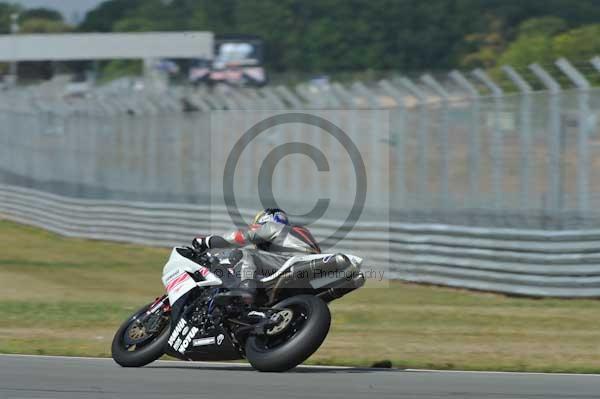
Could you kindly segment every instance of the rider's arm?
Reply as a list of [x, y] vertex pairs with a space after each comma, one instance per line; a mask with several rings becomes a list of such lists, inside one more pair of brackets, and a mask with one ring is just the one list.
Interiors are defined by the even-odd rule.
[[193, 244], [196, 248], [203, 250], [209, 249], [232, 248], [238, 248], [253, 244], [258, 244], [271, 241], [279, 230], [274, 223], [267, 223], [262, 225], [251, 225], [246, 229], [242, 229], [231, 232], [222, 236], [216, 235], [212, 235], [205, 237], [194, 239]]
[[248, 244], [246, 237], [245, 231], [242, 230], [238, 230], [222, 236], [218, 235], [211, 235], [204, 237], [195, 238], [192, 242], [193, 246], [197, 249], [204, 251], [208, 249], [229, 248], [243, 247]]

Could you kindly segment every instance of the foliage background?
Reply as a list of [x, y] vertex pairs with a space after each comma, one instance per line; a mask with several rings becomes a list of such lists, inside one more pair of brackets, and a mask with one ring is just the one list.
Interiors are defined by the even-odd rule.
[[[332, 0], [108, 0], [89, 12], [78, 27], [67, 26], [59, 13], [44, 9], [20, 10], [18, 6], [0, 2], [0, 33], [8, 33], [10, 29], [10, 12], [21, 11], [22, 32], [61, 32], [71, 30], [86, 32], [103, 32], [209, 30], [218, 34], [245, 34], [261, 36], [266, 42], [266, 63], [272, 73], [352, 73], [358, 71], [401, 70], [405, 73], [478, 67], [492, 69], [507, 62], [519, 68], [534, 61], [549, 62], [564, 55], [576, 63], [582, 63], [600, 52], [600, 0]], [[137, 70], [126, 63], [105, 66], [114, 72], [121, 70]]]

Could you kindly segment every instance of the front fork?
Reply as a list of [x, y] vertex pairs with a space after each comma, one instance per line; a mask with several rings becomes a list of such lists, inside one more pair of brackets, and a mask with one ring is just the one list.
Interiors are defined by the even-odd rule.
[[156, 298], [154, 302], [150, 305], [149, 309], [146, 311], [146, 315], [148, 315], [152, 313], [154, 313], [160, 309], [162, 309], [162, 313], [167, 313], [171, 311], [171, 308], [168, 297], [166, 294], [162, 296], [157, 298]]

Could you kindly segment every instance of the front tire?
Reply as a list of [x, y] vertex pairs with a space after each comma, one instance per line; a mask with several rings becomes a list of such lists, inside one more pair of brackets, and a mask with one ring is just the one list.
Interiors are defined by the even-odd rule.
[[273, 307], [286, 312], [291, 311], [293, 316], [284, 329], [280, 333], [276, 328], [272, 331], [278, 331], [276, 335], [263, 335], [251, 336], [247, 339], [245, 347], [246, 356], [251, 365], [257, 370], [265, 372], [282, 372], [293, 368], [305, 361], [320, 347], [327, 335], [330, 327], [331, 317], [327, 304], [319, 298], [311, 295], [300, 295], [286, 299]]
[[[136, 320], [143, 319], [145, 313], [152, 304], [143, 307], [126, 320], [117, 331], [113, 339], [111, 349], [112, 357], [115, 362], [123, 367], [142, 367], [158, 359], [164, 354], [170, 331], [170, 320], [168, 316], [161, 313], [159, 315], [162, 319], [158, 331], [147, 334], [147, 337], [141, 336], [136, 341], [132, 341], [132, 336], [141, 334], [139, 331], [143, 325], [139, 324]], [[131, 330], [138, 327], [138, 331]]]

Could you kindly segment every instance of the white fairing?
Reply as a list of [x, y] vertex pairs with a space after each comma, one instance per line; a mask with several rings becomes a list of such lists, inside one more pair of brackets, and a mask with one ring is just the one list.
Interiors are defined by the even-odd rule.
[[[178, 253], [177, 248], [174, 248], [166, 265], [164, 266], [162, 280], [166, 288], [169, 298], [170, 303], [174, 304], [179, 298], [192, 289], [196, 287], [213, 286], [222, 284], [222, 280], [212, 273], [209, 269], [194, 262]], [[313, 255], [301, 255], [295, 256], [287, 260], [277, 272], [261, 280], [263, 282], [268, 282], [276, 279], [292, 267], [296, 263], [335, 256], [335, 254], [315, 254]], [[363, 259], [353, 255], [346, 255], [355, 267], [360, 268]], [[205, 280], [197, 283], [189, 274], [199, 272]], [[229, 264], [228, 260], [221, 262]]]
[[[174, 304], [179, 298], [192, 289], [196, 287], [200, 287], [218, 285], [222, 284], [222, 280], [220, 279], [207, 268], [202, 266], [179, 254], [176, 247], [174, 248], [166, 264], [163, 269], [162, 281], [166, 288], [169, 298], [170, 303]], [[199, 272], [205, 280], [197, 283], [189, 274]]]

